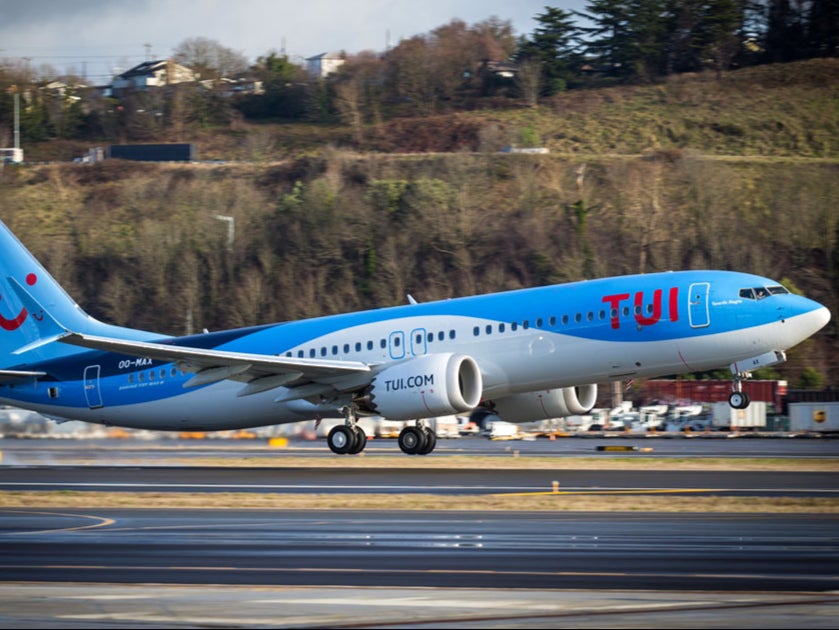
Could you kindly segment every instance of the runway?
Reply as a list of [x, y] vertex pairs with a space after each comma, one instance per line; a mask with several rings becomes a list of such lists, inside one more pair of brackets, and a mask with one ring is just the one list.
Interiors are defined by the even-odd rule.
[[[558, 627], [573, 618], [577, 627], [601, 627], [666, 619], [669, 627], [693, 627], [698, 610], [706, 620], [702, 627], [715, 627], [714, 618], [739, 627], [791, 627], [766, 621], [785, 602], [795, 606], [798, 627], [831, 627], [839, 610], [839, 519], [834, 515], [747, 515], [448, 512], [130, 509], [67, 510], [5, 509], [0, 510], [0, 578], [4, 583], [0, 613], [21, 621], [36, 619], [65, 628], [68, 621], [154, 626], [160, 623], [160, 610], [150, 616], [155, 602], [145, 602], [144, 613], [129, 613], [154, 584], [172, 610], [200, 598], [202, 605], [178, 621], [194, 628], [212, 618], [216, 624], [248, 627], [265, 623], [266, 602], [272, 602], [270, 627], [375, 627], [385, 615], [388, 627], [441, 627], [468, 618], [473, 627]], [[41, 601], [39, 611], [32, 611], [35, 582], [65, 595]], [[219, 601], [210, 595], [220, 583], [235, 588]], [[255, 599], [261, 603], [257, 610], [239, 604]], [[20, 618], [22, 609], [35, 617]], [[810, 602], [809, 613], [798, 604]], [[126, 586], [109, 597], [119, 583]]]
[[[731, 439], [724, 433], [697, 434], [664, 434], [653, 437], [649, 434], [582, 435], [570, 438], [500, 441], [495, 441], [480, 437], [438, 440], [436, 451], [424, 458], [408, 457], [401, 453], [394, 439], [375, 439], [368, 442], [364, 455], [391, 459], [395, 468], [414, 461], [460, 456], [483, 456], [501, 459], [513, 456], [563, 458], [594, 457], [602, 459], [625, 457], [631, 452], [650, 460], [678, 457], [687, 457], [693, 459], [762, 458], [808, 460], [839, 458], [839, 438], [798, 437], [781, 435], [769, 438], [742, 437]], [[324, 440], [292, 440], [283, 448], [271, 448], [265, 440], [208, 439], [204, 440], [134, 440], [100, 439], [73, 440], [52, 438], [38, 439], [8, 439], [0, 439], [1, 462], [8, 465], [71, 464], [82, 461], [86, 464], [131, 465], [157, 465], [177, 457], [179, 465], [188, 465], [195, 460], [214, 458], [225, 460], [242, 457], [262, 457], [274, 459], [280, 466], [285, 459], [300, 457], [330, 463], [342, 459], [329, 451]], [[613, 447], [635, 450], [604, 451], [597, 449]]]
[[[839, 606], [839, 517], [834, 513], [711, 513], [428, 510], [289, 509], [191, 508], [53, 508], [0, 506], [0, 626], [15, 627], [319, 627], [342, 628], [373, 627], [682, 627], [835, 627]], [[117, 498], [189, 491], [214, 503], [221, 492], [336, 496], [383, 492], [409, 507], [413, 497], [428, 493], [455, 497], [502, 495], [514, 503], [519, 495], [552, 493], [551, 482], [560, 479], [562, 492], [643, 497], [650, 493], [681, 496], [696, 492], [710, 500], [726, 497], [836, 498], [836, 472], [679, 471], [633, 470], [399, 468], [398, 461], [418, 459], [395, 456], [393, 466], [381, 468], [283, 466], [284, 454], [271, 467], [133, 465], [138, 451], [112, 452], [95, 466], [26, 464], [0, 466], [0, 493], [53, 490], [79, 492], [107, 490]], [[805, 456], [829, 461], [836, 442], [830, 441]], [[160, 445], [142, 445], [140, 455], [154, 461]], [[711, 456], [714, 445], [692, 447], [700, 458]], [[474, 442], [503, 456], [505, 445]], [[73, 446], [63, 445], [67, 462]], [[23, 459], [29, 444], [14, 455]]]
[[751, 471], [596, 470], [469, 469], [329, 468], [274, 467], [267, 468], [206, 467], [37, 466], [0, 468], [0, 491], [24, 491], [183, 492], [215, 493], [219, 492], [365, 494], [372, 493], [458, 495], [566, 493], [630, 494], [667, 493], [673, 495], [753, 496], [783, 496], [839, 498], [839, 472], [786, 471], [782, 473]]

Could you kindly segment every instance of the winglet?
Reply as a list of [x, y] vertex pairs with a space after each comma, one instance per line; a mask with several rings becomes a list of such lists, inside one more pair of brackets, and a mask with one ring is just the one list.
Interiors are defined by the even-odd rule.
[[11, 354], [21, 354], [61, 339], [71, 333], [57, 321], [15, 278], [8, 276], [7, 280], [28, 312], [38, 331], [38, 339], [15, 350]]

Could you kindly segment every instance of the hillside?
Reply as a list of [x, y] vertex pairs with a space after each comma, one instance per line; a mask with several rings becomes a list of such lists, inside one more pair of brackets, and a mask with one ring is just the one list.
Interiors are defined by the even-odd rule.
[[[536, 109], [486, 110], [386, 122], [367, 131], [359, 146], [348, 129], [294, 126], [238, 126], [196, 136], [200, 157], [253, 159], [247, 163], [160, 165], [107, 161], [96, 165], [64, 164], [5, 168], [0, 175], [1, 217], [91, 313], [109, 321], [173, 333], [260, 323], [405, 302], [407, 292], [422, 300], [623, 273], [706, 267], [749, 271], [779, 279], [836, 309], [839, 280], [837, 139], [839, 128], [839, 63], [827, 60], [731, 73], [719, 82], [710, 77], [684, 77], [664, 85], [569, 92]], [[839, 384], [834, 322], [829, 329], [794, 352], [779, 373], [795, 385], [809, 367], [833, 385]], [[549, 156], [500, 155], [495, 150], [508, 144], [548, 145]], [[216, 214], [235, 217], [235, 239], [228, 250], [226, 225], [215, 219]]]

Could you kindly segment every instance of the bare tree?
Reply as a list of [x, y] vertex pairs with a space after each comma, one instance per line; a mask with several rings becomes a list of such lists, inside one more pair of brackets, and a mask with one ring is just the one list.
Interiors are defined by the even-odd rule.
[[225, 47], [215, 40], [202, 37], [186, 39], [177, 46], [173, 52], [174, 60], [190, 68], [202, 79], [216, 79], [235, 76], [244, 72], [248, 69], [249, 65], [247, 58], [241, 53]]

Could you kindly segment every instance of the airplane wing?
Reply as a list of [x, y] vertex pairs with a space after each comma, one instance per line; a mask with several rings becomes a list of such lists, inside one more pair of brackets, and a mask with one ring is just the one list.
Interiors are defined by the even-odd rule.
[[182, 369], [196, 373], [183, 387], [194, 387], [228, 379], [246, 382], [248, 386], [239, 395], [247, 395], [283, 386], [318, 384], [325, 386], [316, 388], [309, 386], [301, 397], [306, 397], [334, 389], [338, 391], [344, 391], [365, 385], [370, 379], [370, 366], [364, 362], [318, 360], [178, 346], [167, 343], [136, 341], [88, 335], [69, 331], [58, 341], [71, 345], [170, 362], [177, 362]]
[[[194, 387], [230, 379], [246, 383], [239, 396], [249, 395], [280, 387], [288, 388], [276, 401], [284, 401], [350, 391], [366, 386], [372, 378], [371, 366], [362, 362], [325, 360], [283, 357], [273, 355], [235, 352], [175, 345], [173, 339], [161, 341], [142, 341], [92, 335], [69, 330], [60, 323], [14, 278], [8, 278], [10, 283], [29, 312], [38, 315], [31, 317], [39, 329], [41, 340], [16, 350], [14, 354], [20, 354], [46, 343], [58, 342], [81, 347], [176, 363], [182, 370], [195, 373], [183, 386]], [[9, 377], [24, 374], [7, 371]]]

